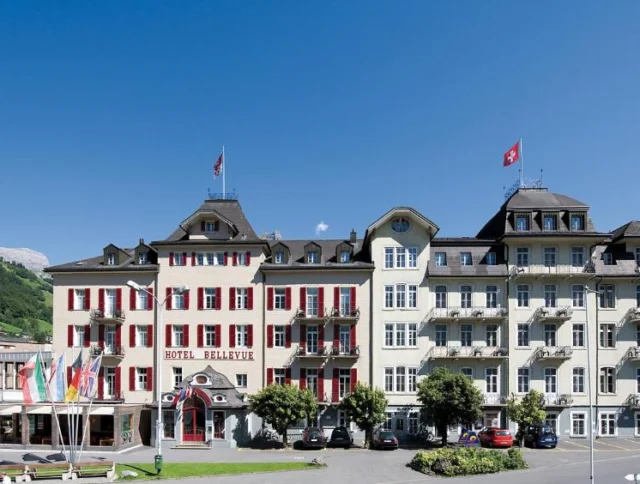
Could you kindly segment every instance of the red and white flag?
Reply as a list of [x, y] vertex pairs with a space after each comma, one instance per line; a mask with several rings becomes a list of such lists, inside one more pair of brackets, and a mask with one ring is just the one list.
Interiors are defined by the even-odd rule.
[[224, 157], [223, 159], [223, 154], [220, 154], [220, 155], [215, 163], [213, 167], [213, 174], [214, 178], [218, 177], [222, 173], [223, 167], [223, 163]]
[[504, 154], [503, 161], [503, 167], [507, 167], [517, 162], [520, 158], [520, 142], [518, 141]]

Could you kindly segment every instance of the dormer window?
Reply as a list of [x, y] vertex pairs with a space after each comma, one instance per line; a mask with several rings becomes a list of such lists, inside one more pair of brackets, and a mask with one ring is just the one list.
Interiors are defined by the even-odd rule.
[[460, 255], [460, 262], [462, 266], [471, 266], [472, 264], [472, 256], [471, 252], [461, 252]]
[[497, 260], [496, 253], [494, 252], [488, 252], [486, 255], [485, 259], [486, 265], [492, 265], [492, 266], [497, 264]]
[[310, 264], [315, 264], [319, 263], [319, 255], [318, 251], [308, 251], [307, 254], [307, 263]]
[[112, 253], [109, 253], [107, 256], [107, 265], [114, 266], [112, 265], [116, 265], [116, 254]]
[[148, 253], [146, 252], [139, 252], [138, 255], [138, 264], [140, 265], [144, 265], [148, 263]]
[[605, 265], [614, 265], [614, 260], [613, 253], [608, 252], [604, 252], [606, 253], [603, 253], [603, 261]]
[[446, 252], [436, 252], [435, 255], [435, 262], [436, 266], [447, 266], [447, 261]]
[[217, 221], [206, 221], [208, 222], [204, 222], [204, 232], [206, 233], [210, 233], [217, 232], [219, 229], [219, 222]]
[[518, 232], [525, 232], [530, 230], [530, 218], [528, 214], [520, 214], [515, 216], [515, 230]]
[[274, 257], [274, 262], [277, 264], [284, 264], [285, 260], [285, 256], [284, 251], [280, 250], [281, 251], [276, 251]]
[[401, 217], [392, 220], [392, 230], [399, 233], [403, 233], [408, 231], [410, 227], [410, 223], [408, 219]]
[[572, 214], [570, 218], [571, 230], [574, 231], [584, 231], [585, 229], [585, 216], [582, 214]]
[[544, 214], [543, 217], [543, 230], [546, 231], [556, 231], [557, 229], [557, 215], [555, 214]]
[[350, 251], [348, 250], [341, 250], [339, 254], [339, 262], [342, 263], [346, 263], [350, 261], [351, 255]]

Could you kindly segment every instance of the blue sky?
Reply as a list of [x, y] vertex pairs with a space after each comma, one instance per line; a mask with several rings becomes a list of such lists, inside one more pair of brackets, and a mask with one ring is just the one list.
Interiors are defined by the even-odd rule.
[[235, 189], [257, 233], [279, 229], [286, 238], [313, 238], [319, 221], [329, 225], [324, 237], [344, 238], [353, 226], [361, 235], [368, 225], [393, 205], [412, 205], [440, 225], [442, 236], [474, 235], [503, 201], [503, 188], [517, 179], [517, 166], [501, 168], [502, 153], [521, 136], [524, 140], [525, 174], [534, 178], [543, 167], [546, 186], [589, 203], [598, 230], [609, 230], [640, 215], [638, 136], [640, 129], [640, 3], [635, 1], [489, 2], [463, 1], [248, 1], [134, 2], [2, 2], [0, 8], [0, 200], [3, 210], [0, 246], [27, 247], [44, 252], [54, 264], [95, 255], [108, 243], [133, 247], [140, 236], [150, 241], [165, 237], [204, 200], [208, 188], [218, 192], [222, 183], [211, 178], [211, 166], [225, 143], [228, 164], [227, 187]]

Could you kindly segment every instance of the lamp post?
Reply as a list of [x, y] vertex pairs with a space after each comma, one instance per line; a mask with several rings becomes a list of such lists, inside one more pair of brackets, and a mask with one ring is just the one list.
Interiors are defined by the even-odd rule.
[[589, 441], [590, 463], [590, 478], [591, 484], [595, 484], [594, 465], [594, 435], [595, 422], [593, 418], [592, 388], [591, 367], [590, 337], [589, 326], [589, 313], [588, 294], [593, 293], [597, 295], [602, 293], [592, 289], [585, 285], [586, 298], [585, 300], [586, 316], [585, 333], [587, 357], [587, 369], [588, 391], [589, 421]]
[[135, 281], [129, 280], [127, 286], [137, 291], [142, 291], [154, 299], [158, 312], [158, 321], [155, 338], [156, 358], [156, 396], [158, 408], [157, 409], [156, 430], [157, 452], [155, 459], [156, 470], [160, 474], [162, 467], [162, 423], [162, 407], [161, 392], [162, 372], [163, 366], [161, 360], [161, 351], [160, 344], [163, 325], [163, 321], [162, 312], [167, 300], [175, 294], [183, 294], [189, 291], [189, 287], [185, 285], [173, 288], [171, 292], [161, 302], [156, 296], [145, 288], [136, 283]]

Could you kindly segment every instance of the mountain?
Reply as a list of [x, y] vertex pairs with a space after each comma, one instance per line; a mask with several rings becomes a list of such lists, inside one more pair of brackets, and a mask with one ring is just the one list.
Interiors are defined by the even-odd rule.
[[44, 341], [52, 332], [52, 304], [53, 288], [50, 282], [37, 275], [20, 263], [4, 261], [0, 256], [0, 330], [13, 335], [27, 335], [39, 341]]
[[26, 248], [8, 248], [0, 247], [0, 258], [10, 262], [15, 262], [22, 265], [33, 272], [37, 273], [39, 275], [43, 275], [43, 269], [50, 265], [48, 258], [42, 253]]

